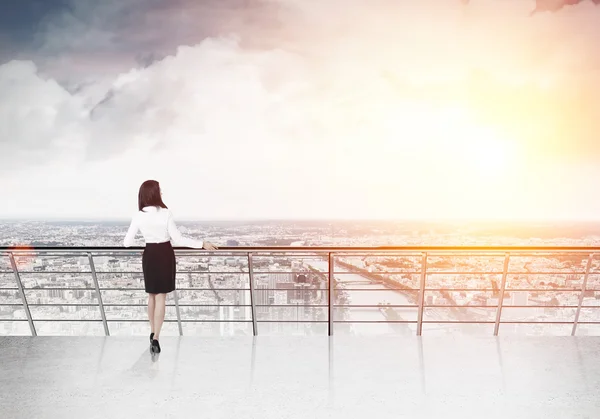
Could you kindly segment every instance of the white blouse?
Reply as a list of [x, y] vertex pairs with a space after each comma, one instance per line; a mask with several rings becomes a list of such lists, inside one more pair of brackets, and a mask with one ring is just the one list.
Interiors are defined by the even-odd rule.
[[145, 239], [145, 243], [162, 243], [172, 240], [178, 246], [194, 248], [202, 248], [204, 243], [200, 241], [189, 238], [183, 237], [177, 227], [174, 221], [173, 216], [170, 210], [163, 208], [151, 206], [152, 207], [144, 207], [142, 211], [137, 212], [133, 217], [128, 231], [124, 239], [124, 247], [131, 247], [134, 243], [134, 239], [139, 229]]

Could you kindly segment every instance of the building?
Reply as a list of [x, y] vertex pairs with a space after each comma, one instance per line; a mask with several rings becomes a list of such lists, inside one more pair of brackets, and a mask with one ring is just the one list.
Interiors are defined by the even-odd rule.
[[269, 311], [269, 289], [268, 291], [269, 286], [266, 284], [259, 284], [256, 286], [255, 293], [256, 300], [255, 302], [257, 315], [259, 313], [263, 314], [267, 314]]

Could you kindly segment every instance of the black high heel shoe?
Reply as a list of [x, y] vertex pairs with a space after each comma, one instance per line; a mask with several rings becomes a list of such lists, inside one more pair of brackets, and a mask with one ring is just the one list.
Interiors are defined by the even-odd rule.
[[160, 353], [161, 351], [160, 345], [158, 340], [153, 339], [152, 343], [151, 350], [153, 353]]
[[151, 333], [150, 336], [150, 343], [151, 345], [153, 340], [154, 334], [154, 333]]

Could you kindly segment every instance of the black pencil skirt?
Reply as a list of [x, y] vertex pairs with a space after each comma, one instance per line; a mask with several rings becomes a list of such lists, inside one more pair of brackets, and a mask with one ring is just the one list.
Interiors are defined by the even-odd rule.
[[161, 243], [147, 243], [142, 258], [142, 263], [145, 286], [146, 293], [156, 294], [169, 293], [175, 290], [175, 284], [176, 264], [174, 251], [170, 242], [165, 242]]

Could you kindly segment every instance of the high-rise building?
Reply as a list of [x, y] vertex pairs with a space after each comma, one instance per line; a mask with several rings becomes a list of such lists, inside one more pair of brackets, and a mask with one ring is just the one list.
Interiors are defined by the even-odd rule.
[[285, 283], [294, 284], [294, 275], [291, 273], [273, 273], [268, 275], [268, 282], [270, 290], [269, 291], [269, 297], [272, 297], [273, 301], [275, 298], [275, 290], [280, 287], [276, 285], [280, 283]]
[[266, 284], [258, 284], [255, 290], [256, 304], [256, 308], [257, 312], [264, 314], [268, 313], [269, 309], [268, 307], [269, 303], [269, 293], [268, 288], [270, 287]]

